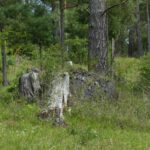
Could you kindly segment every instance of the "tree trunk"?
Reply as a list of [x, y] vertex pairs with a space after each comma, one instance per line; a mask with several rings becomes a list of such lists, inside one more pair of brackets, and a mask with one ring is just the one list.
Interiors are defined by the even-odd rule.
[[111, 64], [112, 66], [114, 61], [115, 55], [115, 40], [116, 39], [112, 38], [112, 47], [111, 60]]
[[135, 31], [135, 26], [134, 26], [130, 28], [129, 31], [129, 40], [128, 51], [128, 55], [129, 57], [133, 57], [135, 49], [135, 33], [136, 29]]
[[6, 47], [5, 43], [6, 45], [4, 38], [5, 37], [2, 37], [1, 44], [1, 48], [2, 62], [2, 80], [3, 86], [7, 86], [8, 85], [7, 74], [7, 70], [6, 57]]
[[40, 70], [42, 71], [43, 70], [43, 66], [42, 53], [42, 46], [43, 45], [39, 44], [39, 50], [40, 62]]
[[[58, 33], [59, 29], [57, 28], [59, 28], [59, 24], [57, 19], [56, 18], [52, 19], [52, 23], [53, 29], [52, 33], [53, 39], [54, 44], [57, 40], [57, 38], [59, 34]], [[57, 5], [55, 1], [52, 1], [50, 4], [52, 11], [51, 9], [52, 15], [54, 13], [55, 14], [57, 9]]]
[[140, 23], [140, 11], [139, 4], [139, 0], [137, 0], [136, 9], [137, 25], [137, 38], [138, 52], [138, 56], [142, 56], [144, 54], [143, 50], [142, 37]]
[[64, 65], [64, 0], [59, 0], [60, 4], [60, 43], [62, 48], [61, 49], [62, 65], [62, 69]]
[[93, 69], [102, 73], [103, 73], [106, 71], [107, 65], [107, 29], [107, 25], [106, 14], [103, 14], [104, 11], [106, 7], [105, 4], [105, 0], [90, 0], [89, 3], [90, 16], [89, 19], [89, 49], [88, 56], [89, 62], [88, 66], [90, 70]]
[[147, 25], [148, 29], [147, 27], [148, 33], [148, 51], [150, 54], [150, 22], [149, 9], [149, 0], [147, 0]]

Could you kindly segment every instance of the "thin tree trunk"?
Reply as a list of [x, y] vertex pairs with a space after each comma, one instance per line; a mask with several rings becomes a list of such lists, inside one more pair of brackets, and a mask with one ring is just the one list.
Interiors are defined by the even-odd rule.
[[106, 71], [107, 65], [107, 51], [107, 25], [106, 14], [103, 14], [104, 11], [106, 6], [105, 5], [105, 0], [89, 0], [89, 8], [90, 12], [89, 23], [89, 47], [88, 58], [89, 64], [88, 66], [90, 70], [93, 69], [102, 73]]
[[111, 60], [111, 61], [112, 66], [114, 61], [115, 55], [115, 40], [116, 39], [112, 38], [112, 47]]
[[138, 46], [138, 56], [142, 56], [144, 54], [143, 50], [142, 37], [140, 23], [140, 11], [139, 4], [140, 6], [139, 1], [140, 0], [137, 0], [136, 9], [137, 25], [137, 40], [138, 44], [137, 42]]
[[43, 66], [42, 53], [42, 46], [43, 45], [39, 44], [39, 50], [40, 62], [40, 70], [42, 71], [43, 70]]
[[[58, 28], [57, 23], [57, 19], [53, 19], [52, 22], [53, 26], [53, 30], [52, 34], [53, 38], [53, 41], [56, 42], [56, 38], [57, 39], [56, 37], [59, 35], [57, 34]], [[52, 14], [53, 13], [56, 13], [57, 5], [55, 1], [52, 1], [50, 6], [51, 6], [52, 11], [51, 9]]]
[[135, 33], [136, 29], [135, 31], [135, 26], [134, 26], [130, 28], [129, 31], [129, 40], [128, 51], [128, 55], [129, 57], [133, 57], [135, 49]]
[[6, 56], [6, 44], [4, 38], [5, 37], [2, 37], [1, 44], [1, 48], [2, 62], [2, 78], [3, 82], [2, 80], [3, 86], [7, 86], [8, 85], [7, 74], [7, 69]]
[[149, 9], [149, 0], [147, 0], [147, 5], [146, 3], [147, 7], [147, 26], [148, 28], [147, 27], [148, 33], [148, 51], [150, 54], [150, 22]]
[[59, 0], [60, 4], [60, 43], [62, 48], [61, 49], [62, 65], [62, 69], [64, 65], [64, 0]]

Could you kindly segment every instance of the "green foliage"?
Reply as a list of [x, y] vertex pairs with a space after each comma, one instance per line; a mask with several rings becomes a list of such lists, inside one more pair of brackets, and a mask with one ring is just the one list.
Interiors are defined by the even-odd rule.
[[11, 58], [7, 59], [7, 63], [8, 67], [10, 66], [14, 66], [16, 62], [13, 57], [9, 57]]
[[140, 78], [138, 84], [138, 88], [145, 93], [149, 94], [150, 88], [150, 54], [147, 55], [145, 55], [142, 59], [141, 57], [140, 72]]
[[31, 18], [28, 23], [27, 30], [29, 34], [30, 32], [31, 41], [35, 44], [42, 46], [47, 45], [51, 42], [52, 38], [51, 28], [50, 24], [51, 20], [46, 16], [42, 16], [42, 17], [35, 18]]
[[66, 17], [65, 21], [66, 27], [66, 44], [68, 48], [69, 58], [74, 61], [73, 62], [81, 64], [87, 64], [87, 45], [88, 27], [88, 18], [87, 3], [84, 3], [78, 7], [71, 10], [70, 9], [66, 10]]
[[[83, 64], [87, 64], [87, 49], [86, 44], [87, 46], [87, 41], [86, 39], [82, 39], [77, 37], [73, 39], [69, 39], [66, 41], [68, 48], [68, 54], [70, 59], [75, 63]], [[84, 46], [85, 44], [85, 48]]]
[[0, 20], [0, 27], [3, 27], [3, 33], [4, 31], [7, 33], [6, 38], [7, 42], [8, 40], [8, 44], [11, 48], [14, 47], [18, 47], [16, 48], [23, 51], [21, 52], [20, 53], [20, 54], [24, 54], [28, 56], [29, 56], [33, 55], [31, 54], [34, 49], [31, 44], [35, 44], [41, 47], [47, 46], [51, 43], [53, 42], [52, 29], [52, 16], [49, 11], [45, 5], [38, 5], [40, 4], [33, 2], [28, 3], [30, 4], [25, 4], [19, 1], [16, 1], [16, 3], [8, 3], [7, 5], [3, 5], [3, 7], [1, 11], [0, 12], [1, 19]]
[[130, 89], [131, 87], [131, 89], [135, 86], [138, 81], [139, 78], [140, 60], [135, 58], [125, 58], [119, 57], [115, 59], [114, 68], [115, 73], [116, 77], [117, 80], [122, 82], [123, 84], [127, 84]]
[[51, 47], [50, 47], [44, 52], [42, 57], [44, 58], [42, 60], [44, 69], [47, 73], [51, 73], [59, 70], [61, 65], [61, 47], [58, 43], [57, 45], [51, 45]]
[[21, 44], [14, 44], [16, 45], [12, 46], [12, 49], [9, 49], [9, 51], [11, 54], [12, 56], [12, 54], [21, 56], [25, 56], [29, 58], [33, 58], [34, 60], [34, 53], [36, 53], [37, 52], [39, 48], [35, 45], [31, 43], [25, 43], [27, 44], [23, 43]]

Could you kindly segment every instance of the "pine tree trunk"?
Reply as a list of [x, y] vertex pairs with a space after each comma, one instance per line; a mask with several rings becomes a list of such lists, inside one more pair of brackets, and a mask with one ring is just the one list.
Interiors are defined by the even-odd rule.
[[137, 40], [138, 44], [137, 42], [138, 46], [138, 56], [142, 56], [144, 54], [143, 50], [142, 37], [140, 23], [140, 11], [139, 4], [139, 0], [137, 0], [136, 12], [137, 22]]
[[2, 78], [3, 82], [2, 80], [3, 86], [7, 86], [8, 85], [7, 74], [7, 70], [6, 57], [6, 47], [4, 38], [2, 36], [1, 44], [1, 48], [2, 62]]
[[97, 71], [102, 72], [102, 73], [106, 71], [107, 65], [107, 25], [106, 14], [103, 14], [104, 11], [106, 7], [105, 4], [105, 0], [90, 0], [89, 3], [90, 16], [89, 19], [89, 49], [88, 56], [89, 62], [88, 66], [90, 70], [93, 69]]
[[148, 52], [150, 52], [150, 22], [149, 9], [149, 0], [147, 0], [147, 20], [148, 34]]
[[64, 65], [64, 0], [60, 0], [60, 43], [62, 48], [61, 52], [62, 62], [62, 69]]

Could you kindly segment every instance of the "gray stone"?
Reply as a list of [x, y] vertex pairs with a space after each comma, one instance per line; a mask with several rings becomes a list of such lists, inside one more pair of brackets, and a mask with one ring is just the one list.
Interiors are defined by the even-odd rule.
[[31, 101], [39, 94], [39, 90], [41, 89], [39, 78], [39, 71], [36, 69], [32, 69], [34, 70], [31, 70], [27, 73], [22, 75], [19, 79], [19, 91], [20, 95], [26, 98], [30, 101]]
[[70, 86], [71, 92], [73, 95], [77, 95], [77, 97], [79, 96], [86, 99], [86, 98], [89, 99], [95, 96], [102, 96], [102, 94], [106, 95], [109, 99], [113, 99], [116, 98], [117, 93], [116, 90], [115, 85], [112, 80], [107, 80], [101, 77], [97, 74], [92, 72], [80, 71], [75, 71], [77, 72], [72, 72], [71, 77], [71, 82]]

